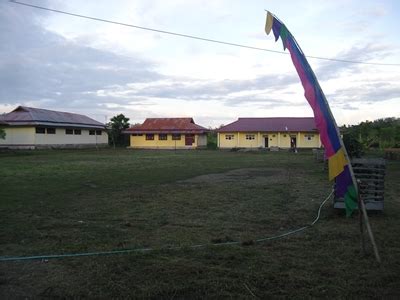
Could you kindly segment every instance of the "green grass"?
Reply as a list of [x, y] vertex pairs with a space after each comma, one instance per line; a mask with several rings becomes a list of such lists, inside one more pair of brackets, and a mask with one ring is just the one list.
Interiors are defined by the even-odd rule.
[[[86, 297], [103, 298], [116, 297], [157, 298], [249, 298], [286, 297], [295, 298], [324, 297], [335, 298], [360, 297], [365, 298], [400, 297], [400, 237], [399, 162], [390, 162], [387, 169], [385, 212], [371, 214], [370, 219], [383, 261], [380, 267], [375, 263], [370, 246], [366, 257], [360, 256], [358, 216], [346, 220], [343, 213], [334, 211], [329, 201], [323, 209], [320, 222], [307, 231], [279, 240], [247, 246], [211, 246], [199, 249], [191, 249], [186, 246], [232, 240], [245, 242], [285, 232], [310, 223], [315, 217], [319, 204], [331, 190], [322, 164], [315, 162], [310, 152], [291, 153], [283, 152], [166, 151], [137, 151], [118, 149], [103, 150], [7, 152], [0, 153], [0, 256], [55, 254], [147, 247], [160, 249], [152, 252], [110, 256], [72, 258], [44, 261], [0, 262], [0, 298], [41, 297]], [[182, 250], [165, 250], [169, 246], [184, 246]]]

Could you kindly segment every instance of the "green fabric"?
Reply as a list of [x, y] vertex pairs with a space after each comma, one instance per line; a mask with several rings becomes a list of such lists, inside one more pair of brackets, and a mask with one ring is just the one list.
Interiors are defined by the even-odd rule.
[[284, 50], [286, 50], [286, 40], [288, 35], [288, 31], [285, 25], [283, 23], [280, 30], [280, 35], [283, 45]]
[[345, 195], [344, 196], [344, 200], [346, 212], [346, 216], [349, 217], [352, 215], [353, 209], [354, 211], [357, 207], [358, 203], [358, 199], [356, 190], [354, 186], [352, 185], [350, 186], [349, 186]]

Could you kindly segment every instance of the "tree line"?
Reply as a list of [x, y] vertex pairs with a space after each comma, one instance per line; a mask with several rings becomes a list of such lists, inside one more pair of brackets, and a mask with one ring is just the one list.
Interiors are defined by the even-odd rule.
[[353, 156], [359, 156], [367, 150], [374, 148], [377, 149], [396, 148], [400, 147], [400, 118], [390, 117], [392, 118], [384, 118], [373, 121], [366, 121], [362, 122], [357, 125], [346, 126], [346, 124], [339, 129], [343, 135], [344, 142], [349, 153]]

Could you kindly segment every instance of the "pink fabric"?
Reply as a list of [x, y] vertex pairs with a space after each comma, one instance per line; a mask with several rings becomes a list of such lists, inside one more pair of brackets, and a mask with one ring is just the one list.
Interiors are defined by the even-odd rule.
[[305, 71], [302, 67], [295, 54], [290, 43], [287, 41], [286, 45], [289, 50], [293, 63], [299, 76], [305, 91], [305, 96], [307, 100], [312, 108], [314, 113], [314, 117], [317, 129], [319, 130], [320, 136], [321, 141], [325, 148], [327, 159], [336, 153], [335, 152], [330, 141], [328, 134], [326, 121], [319, 107], [316, 97], [313, 85], [309, 81], [305, 73]]

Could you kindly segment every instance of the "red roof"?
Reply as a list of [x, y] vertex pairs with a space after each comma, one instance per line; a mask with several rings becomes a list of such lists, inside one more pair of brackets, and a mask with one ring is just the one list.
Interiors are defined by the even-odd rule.
[[317, 131], [315, 124], [314, 118], [310, 117], [305, 117], [301, 118], [295, 117], [277, 117], [275, 118], [240, 118], [236, 121], [220, 128], [217, 132], [274, 132], [297, 131], [304, 132]]
[[134, 126], [125, 130], [125, 133], [175, 133], [204, 133], [210, 131], [207, 129], [199, 125], [195, 124], [193, 118], [147, 118], [143, 124]]

